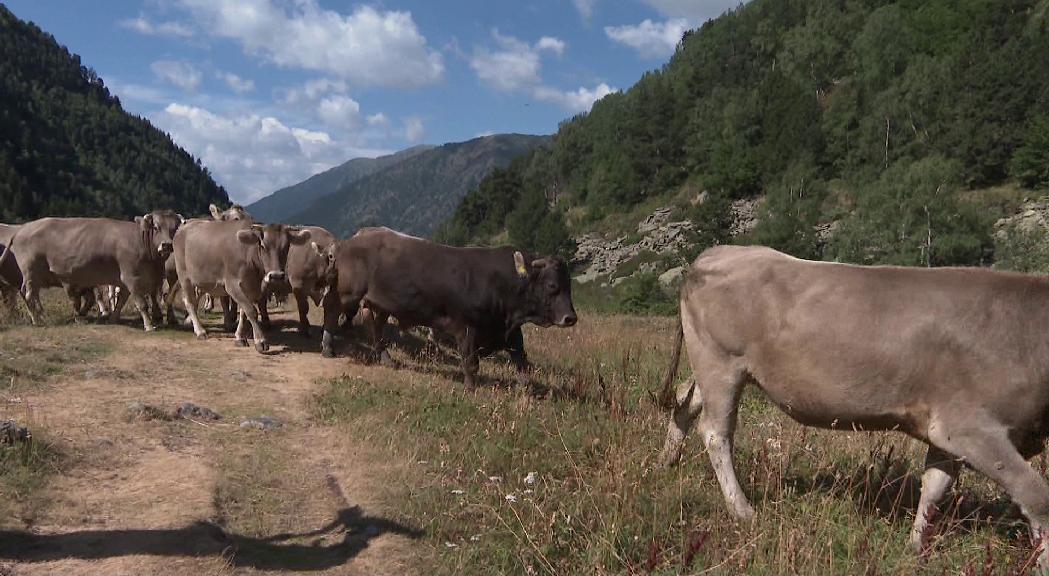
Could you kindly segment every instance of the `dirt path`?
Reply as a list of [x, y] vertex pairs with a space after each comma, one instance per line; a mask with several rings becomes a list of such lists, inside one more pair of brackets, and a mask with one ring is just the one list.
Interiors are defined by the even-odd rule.
[[[307, 341], [294, 333], [288, 314], [275, 314], [275, 321], [283, 330], [270, 336], [273, 348], [268, 356], [234, 346], [230, 335], [214, 333], [206, 343], [193, 340], [191, 332], [167, 330], [149, 336], [129, 326], [67, 326], [48, 330], [84, 332], [111, 341], [114, 350], [102, 359], [61, 374], [25, 399], [32, 404], [35, 425], [48, 432], [65, 453], [60, 470], [48, 489], [49, 505], [20, 532], [0, 533], [0, 574], [201, 574], [311, 572], [326, 574], [402, 574], [419, 570], [431, 553], [416, 531], [385, 516], [381, 486], [407, 473], [406, 465], [309, 420], [309, 402], [318, 380], [357, 370], [350, 361], [322, 359], [317, 339]], [[222, 421], [145, 421], [128, 417], [127, 404], [138, 401], [169, 409], [186, 400], [222, 413]], [[264, 414], [284, 422], [280, 429], [266, 432], [240, 428], [241, 420]], [[33, 339], [33, 328], [15, 328]]]

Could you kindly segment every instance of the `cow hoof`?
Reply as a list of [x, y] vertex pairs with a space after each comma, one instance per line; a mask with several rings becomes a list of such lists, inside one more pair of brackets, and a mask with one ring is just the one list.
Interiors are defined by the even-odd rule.
[[154, 332], [158, 329], [154, 326], [145, 326], [144, 329], [145, 332]]
[[201, 332], [203, 333], [196, 334], [196, 338], [199, 340], [204, 341], [202, 340], [207, 340], [208, 337], [206, 332]]
[[255, 341], [255, 347], [256, 351], [260, 353], [264, 353], [269, 350], [269, 346], [267, 342], [263, 341]]
[[332, 348], [323, 348], [321, 352], [322, 356], [326, 358], [335, 358], [335, 354]]
[[248, 345], [247, 340], [238, 338], [234, 340], [234, 345], [238, 347], [247, 347]]

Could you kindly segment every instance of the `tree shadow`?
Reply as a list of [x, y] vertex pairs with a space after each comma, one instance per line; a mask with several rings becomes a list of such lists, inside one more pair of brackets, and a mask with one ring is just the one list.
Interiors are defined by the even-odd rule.
[[[70, 558], [89, 560], [137, 555], [168, 556], [222, 556], [233, 566], [254, 568], [260, 570], [317, 571], [343, 565], [368, 547], [372, 539], [388, 533], [415, 539], [422, 537], [423, 532], [388, 519], [365, 515], [358, 505], [340, 510], [332, 521], [325, 526], [309, 532], [281, 534], [264, 538], [255, 538], [226, 532], [218, 524], [202, 521], [177, 529], [83, 531], [43, 535], [20, 531], [0, 531], [0, 559], [22, 562], [44, 562]], [[323, 541], [336, 539], [335, 543], [327, 544]], [[306, 540], [302, 543], [290, 540]]]

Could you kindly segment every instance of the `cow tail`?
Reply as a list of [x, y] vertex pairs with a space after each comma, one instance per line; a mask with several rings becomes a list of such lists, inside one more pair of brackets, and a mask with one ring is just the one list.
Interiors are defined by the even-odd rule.
[[[0, 268], [1, 270], [9, 254], [12, 250], [17, 236], [17, 231], [11, 238], [4, 248], [4, 249], [0, 254]], [[0, 283], [10, 287], [12, 289], [18, 291], [22, 287], [10, 286], [7, 281], [0, 275]]]
[[673, 382], [678, 371], [683, 343], [683, 328], [680, 319], [677, 325], [677, 332], [673, 351], [670, 364], [658, 400], [658, 404], [665, 409], [672, 409], [674, 406], [674, 396]]

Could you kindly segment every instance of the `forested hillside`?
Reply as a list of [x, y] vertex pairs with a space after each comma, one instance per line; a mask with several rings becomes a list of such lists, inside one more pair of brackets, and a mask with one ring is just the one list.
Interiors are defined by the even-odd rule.
[[340, 165], [315, 175], [299, 183], [281, 189], [246, 207], [254, 217], [263, 221], [274, 222], [284, 221], [300, 212], [319, 198], [336, 192], [340, 189], [358, 180], [403, 161], [432, 148], [428, 145], [418, 145], [396, 153], [375, 158], [354, 158]]
[[495, 169], [506, 167], [515, 158], [549, 142], [549, 137], [514, 134], [496, 134], [463, 142], [446, 144], [422, 151], [372, 174], [345, 185], [335, 192], [317, 199], [308, 209], [287, 219], [291, 223], [323, 226], [339, 236], [346, 236], [365, 226], [384, 225], [413, 235], [430, 236], [440, 222], [450, 217], [464, 195]]
[[226, 192], [217, 185], [202, 165], [144, 119], [127, 114], [96, 73], [37, 26], [21, 21], [0, 3], [0, 221], [17, 222], [49, 215], [99, 215], [126, 217], [164, 206], [189, 214], [205, 213], [210, 202], [228, 203]]
[[[438, 237], [454, 243], [485, 243], [505, 229], [514, 244], [570, 252], [569, 234], [609, 227], [616, 215], [666, 203], [695, 223], [695, 248], [728, 241], [761, 242], [801, 256], [870, 263], [886, 262], [917, 265], [988, 264], [994, 257], [993, 222], [1019, 202], [1015, 186], [1045, 187], [1049, 180], [1049, 2], [1029, 0], [754, 0], [686, 34], [668, 64], [644, 76], [630, 90], [605, 97], [588, 113], [563, 122], [551, 145], [522, 158], [469, 193]], [[760, 225], [744, 238], [729, 238], [729, 205], [736, 199], [763, 197]], [[1007, 182], [1014, 192], [1000, 190]]]

